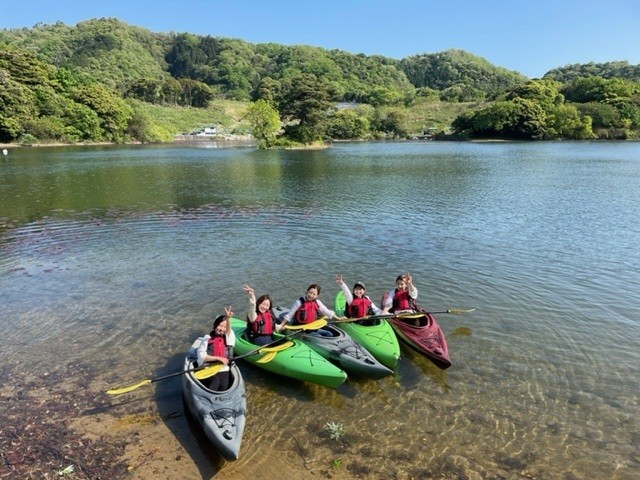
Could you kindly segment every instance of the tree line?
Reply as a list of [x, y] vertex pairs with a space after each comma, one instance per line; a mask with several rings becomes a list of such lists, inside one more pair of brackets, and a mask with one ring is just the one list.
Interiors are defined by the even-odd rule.
[[565, 66], [548, 72], [542, 79], [531, 80], [462, 50], [412, 56], [399, 60], [307, 46], [286, 46], [275, 44], [251, 44], [241, 40], [181, 33], [159, 34], [112, 19], [94, 19], [72, 26], [39, 24], [30, 29], [0, 30], [0, 142], [154, 141], [147, 112], [140, 104], [150, 104], [168, 107], [206, 108], [217, 99], [231, 99], [247, 103], [246, 120], [263, 146], [337, 139], [398, 138], [421, 134], [410, 117], [425, 116], [439, 105], [466, 102], [468, 109], [440, 130], [452, 130], [455, 138], [574, 139], [597, 138], [637, 138], [640, 130], [640, 67], [621, 62]]

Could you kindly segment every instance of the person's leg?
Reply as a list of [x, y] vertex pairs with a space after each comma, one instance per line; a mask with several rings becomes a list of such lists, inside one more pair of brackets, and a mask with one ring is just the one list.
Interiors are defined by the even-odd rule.
[[[220, 377], [223, 372], [220, 372], [215, 375], [209, 379], [204, 379], [203, 383], [206, 387], [212, 390], [217, 391], [219, 390], [220, 382]], [[208, 384], [204, 382], [208, 380]]]
[[219, 379], [219, 383], [218, 387], [215, 391], [225, 391], [229, 389], [231, 382], [231, 378], [230, 371], [224, 371], [226, 372], [221, 372], [216, 375], [220, 377]]
[[333, 335], [330, 331], [320, 328], [321, 329], [309, 331], [309, 334], [315, 336], [328, 337], [332, 337]]
[[259, 346], [263, 346], [268, 344], [272, 342], [273, 341], [270, 335], [262, 335], [254, 338], [252, 343]]

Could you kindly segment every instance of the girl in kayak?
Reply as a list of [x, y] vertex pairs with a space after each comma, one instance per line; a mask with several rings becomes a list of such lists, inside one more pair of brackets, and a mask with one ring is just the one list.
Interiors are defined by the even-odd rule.
[[250, 307], [247, 313], [247, 320], [248, 324], [245, 330], [245, 338], [256, 345], [265, 345], [271, 343], [276, 340], [272, 336], [274, 331], [279, 332], [283, 327], [276, 322], [275, 316], [271, 313], [272, 301], [268, 294], [263, 295], [256, 300], [254, 289], [248, 285], [244, 284], [242, 289], [248, 294], [249, 298]]
[[385, 293], [383, 297], [382, 304], [384, 314], [389, 313], [415, 312], [417, 308], [416, 304], [416, 300], [418, 296], [418, 290], [413, 284], [411, 275], [408, 272], [400, 275], [396, 278], [396, 288]]
[[365, 295], [365, 284], [362, 282], [356, 282], [354, 285], [352, 294], [348, 287], [344, 282], [342, 275], [336, 275], [336, 282], [340, 287], [346, 300], [345, 313], [346, 318], [361, 318], [373, 314], [377, 315], [382, 314], [382, 310], [375, 305], [368, 296]]
[[[327, 308], [318, 298], [321, 288], [316, 284], [312, 284], [307, 289], [305, 295], [294, 302], [290, 309], [283, 318], [283, 325], [290, 323], [297, 325], [310, 324], [322, 316], [326, 316], [330, 321], [335, 318], [342, 319], [342, 317], [337, 316], [335, 312]], [[324, 336], [328, 337], [333, 336], [331, 332], [321, 328], [307, 332], [312, 335]]]
[[201, 366], [206, 363], [215, 362], [220, 362], [224, 365], [220, 371], [208, 379], [201, 380], [207, 388], [217, 391], [223, 391], [229, 388], [231, 379], [229, 366], [229, 362], [232, 357], [233, 348], [235, 344], [235, 335], [230, 326], [230, 318], [234, 315], [230, 307], [225, 307], [225, 315], [220, 315], [215, 318], [212, 331], [203, 337], [197, 350], [197, 365]]

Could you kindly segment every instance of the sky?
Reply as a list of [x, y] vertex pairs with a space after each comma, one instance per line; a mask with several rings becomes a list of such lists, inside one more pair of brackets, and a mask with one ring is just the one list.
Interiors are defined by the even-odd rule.
[[436, 53], [451, 49], [460, 49], [484, 58], [494, 65], [518, 72], [530, 78], [539, 78], [551, 69], [577, 63], [627, 61], [633, 65], [640, 64], [640, 0], [460, 0], [453, 2], [426, 0], [326, 0], [318, 1], [294, 0], [113, 0], [102, 1], [36, 0], [23, 1], [0, 0], [0, 29], [30, 28], [39, 23], [50, 24], [60, 21], [68, 25], [94, 18], [112, 17], [157, 33], [188, 33], [240, 39], [252, 43], [275, 43], [285, 45], [307, 45], [400, 59], [414, 55]]

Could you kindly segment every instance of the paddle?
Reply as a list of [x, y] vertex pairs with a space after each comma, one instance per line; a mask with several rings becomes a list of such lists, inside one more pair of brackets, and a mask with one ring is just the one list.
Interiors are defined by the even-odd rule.
[[357, 318], [351, 318], [344, 320], [338, 320], [334, 323], [344, 323], [361, 321], [366, 320], [382, 319], [393, 318], [418, 318], [426, 314], [462, 314], [469, 313], [475, 311], [475, 308], [471, 309], [448, 309], [443, 311], [429, 312], [422, 312], [399, 314], [389, 314], [373, 315]]
[[290, 330], [304, 331], [307, 330], [316, 330], [321, 328], [327, 325], [327, 321], [325, 317], [319, 319], [307, 324], [289, 325], [285, 325], [285, 329]]
[[146, 379], [139, 382], [135, 384], [130, 386], [117, 389], [110, 389], [106, 391], [107, 394], [112, 395], [117, 395], [127, 393], [143, 386], [163, 380], [190, 372], [195, 372], [211, 367], [204, 366], [195, 368], [192, 369], [184, 370], [163, 376], [151, 379]]
[[[234, 362], [238, 359], [261, 353], [266, 353], [263, 357], [256, 361], [256, 363], [268, 363], [275, 357], [278, 351], [284, 350], [294, 345], [292, 341], [287, 341], [278, 346], [270, 348], [266, 345], [270, 345], [280, 340], [280, 339], [254, 350], [233, 358], [232, 361]], [[217, 363], [195, 373], [194, 372], [194, 377], [200, 380], [206, 379], [212, 377], [220, 371], [225, 364]]]
[[[194, 376], [200, 380], [209, 378], [219, 372], [225, 364], [217, 363], [212, 365], [207, 365], [190, 369], [184, 370], [156, 378], [143, 380], [133, 385], [117, 389], [111, 389], [105, 392], [110, 395], [118, 395], [130, 392], [143, 386], [186, 373], [195, 372]], [[266, 363], [272, 360], [275, 356], [277, 351], [293, 346], [293, 342], [287, 341], [276, 347], [271, 348], [267, 348], [281, 341], [283, 339], [278, 339], [274, 341], [250, 351], [242, 355], [233, 358], [233, 361], [259, 353], [266, 351], [266, 355], [257, 362], [262, 363]]]

